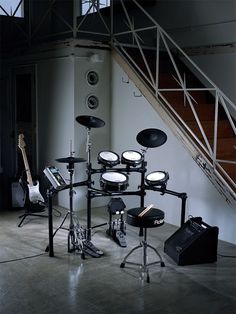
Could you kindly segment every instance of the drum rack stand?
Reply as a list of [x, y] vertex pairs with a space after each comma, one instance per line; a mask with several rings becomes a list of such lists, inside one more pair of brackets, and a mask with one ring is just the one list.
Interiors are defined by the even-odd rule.
[[[144, 198], [146, 194], [146, 190], [150, 190], [160, 192], [162, 195], [167, 194], [175, 196], [181, 199], [181, 227], [185, 221], [185, 217], [187, 194], [185, 193], [181, 193], [166, 189], [166, 187], [157, 187], [145, 185], [144, 181], [144, 177], [146, 170], [144, 162], [143, 165], [136, 169], [130, 169], [130, 172], [141, 172], [141, 181], [140, 190], [136, 191], [109, 192], [96, 189], [92, 187], [92, 183], [91, 178], [92, 174], [97, 173], [102, 173], [103, 169], [91, 169], [91, 163], [88, 167], [88, 180], [82, 182], [74, 183], [73, 187], [83, 186], [87, 185], [88, 189], [87, 196], [87, 222], [86, 239], [91, 242], [91, 230], [98, 227], [103, 226], [108, 224], [106, 223], [92, 226], [91, 221], [91, 202], [93, 198], [107, 196], [118, 196], [135, 195], [140, 197], [140, 206], [143, 207], [144, 205]], [[45, 251], [48, 252], [50, 257], [54, 257], [53, 243], [53, 239], [55, 235], [59, 229], [66, 229], [63, 225], [68, 215], [70, 215], [70, 224], [68, 238], [68, 251], [71, 251], [70, 247], [70, 243], [74, 238], [74, 225], [72, 220], [73, 218], [71, 214], [73, 210], [67, 213], [59, 227], [58, 227], [53, 234], [52, 198], [58, 191], [51, 187], [47, 192], [48, 202], [48, 211], [49, 239], [49, 243]], [[126, 168], [115, 169], [118, 171], [124, 171]], [[72, 205], [72, 200], [70, 196], [70, 208]], [[61, 190], [68, 189], [69, 186], [66, 186]], [[142, 235], [142, 230], [140, 230], [140, 235]], [[69, 193], [72, 195], [72, 192]], [[83, 258], [83, 251], [82, 256]]]
[[[104, 167], [100, 169], [92, 169], [91, 164], [90, 162], [88, 165], [88, 180], [87, 207], [87, 239], [91, 241], [91, 229], [106, 225], [107, 223], [102, 224], [98, 225], [92, 227], [91, 220], [91, 201], [93, 198], [107, 196], [133, 195], [140, 196], [140, 206], [144, 206], [144, 201], [145, 191], [142, 187], [139, 191], [122, 191], [118, 192], [104, 191], [96, 189], [92, 187], [92, 175], [96, 173], [102, 173], [106, 170], [107, 172], [111, 172], [114, 171], [114, 169], [108, 169]], [[146, 162], [142, 160], [142, 165], [139, 167], [130, 169], [129, 167], [117, 168], [115, 168], [116, 172], [120, 172], [124, 171], [128, 173], [133, 172], [140, 172], [141, 174], [141, 187], [144, 185], [144, 177], [146, 170]], [[90, 157], [87, 158], [90, 160]]]
[[[70, 215], [70, 223], [68, 237], [68, 251], [72, 251], [77, 248], [74, 242], [76, 230], [73, 220], [73, 205], [72, 199], [74, 191], [73, 192], [73, 187], [83, 186], [87, 186], [87, 220], [86, 241], [98, 251], [96, 258], [104, 254], [91, 243], [91, 229], [108, 224], [106, 223], [91, 227], [91, 202], [93, 198], [107, 196], [135, 195], [140, 197], [140, 207], [144, 207], [144, 198], [146, 194], [146, 190], [159, 191], [161, 195], [168, 194], [178, 197], [182, 200], [181, 209], [181, 227], [184, 223], [185, 217], [185, 211], [187, 195], [186, 193], [180, 193], [166, 189], [166, 184], [160, 187], [145, 185], [145, 175], [147, 162], [145, 160], [145, 153], [147, 149], [142, 151], [143, 159], [140, 166], [131, 168], [127, 165], [126, 167], [116, 168], [113, 169], [104, 167], [99, 169], [92, 169], [90, 152], [91, 148], [90, 135], [90, 127], [87, 127], [87, 140], [86, 144], [87, 160], [87, 180], [82, 182], [72, 184], [73, 169], [70, 173], [70, 185], [64, 188], [70, 188], [70, 209], [66, 216], [57, 230], [53, 233], [52, 201], [52, 198], [55, 193], [54, 189], [50, 188], [47, 193], [48, 198], [49, 236], [49, 244], [45, 251], [49, 251], [49, 255], [50, 257], [54, 256], [53, 245], [53, 239], [57, 231], [62, 227], [67, 215]], [[128, 175], [131, 172], [140, 172], [141, 176], [139, 191], [111, 191], [101, 190], [93, 188], [92, 175], [96, 173], [102, 173], [106, 171], [127, 172]], [[140, 235], [142, 235], [142, 228], [140, 228]], [[82, 258], [84, 253], [82, 245]], [[73, 246], [71, 250], [70, 243]], [[71, 168], [69, 164], [68, 169]]]

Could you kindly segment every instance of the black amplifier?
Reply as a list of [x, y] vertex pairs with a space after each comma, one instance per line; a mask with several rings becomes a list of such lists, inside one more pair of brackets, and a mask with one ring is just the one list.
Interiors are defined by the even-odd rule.
[[168, 255], [179, 265], [187, 265], [205, 263], [211, 263], [217, 261], [218, 235], [219, 231], [218, 227], [214, 226], [210, 226], [204, 222], [203, 222], [201, 217], [192, 217], [186, 222], [171, 236], [165, 241], [164, 246], [164, 252]]

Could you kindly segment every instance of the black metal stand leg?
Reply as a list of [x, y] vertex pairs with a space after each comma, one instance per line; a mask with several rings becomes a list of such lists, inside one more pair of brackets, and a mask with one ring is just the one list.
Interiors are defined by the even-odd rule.
[[20, 214], [19, 218], [22, 218], [19, 224], [18, 223], [18, 227], [21, 227], [26, 217], [30, 216], [37, 217], [42, 217], [46, 218], [48, 217], [47, 215], [43, 215], [32, 213], [25, 213], [21, 215]]
[[125, 257], [120, 265], [121, 268], [124, 268], [126, 263], [137, 265], [141, 265], [136, 263], [130, 262], [126, 262], [129, 256], [136, 250], [142, 247], [142, 243], [140, 243], [140, 244], [132, 249]]
[[50, 257], [54, 257], [53, 240], [53, 223], [52, 206], [52, 191], [48, 191], [47, 193], [48, 197], [48, 219], [49, 237], [49, 246], [48, 244], [49, 250], [49, 255]]
[[91, 241], [91, 193], [92, 192], [88, 191], [87, 200], [87, 240]]
[[[63, 219], [60, 225], [54, 232], [54, 233], [52, 232], [53, 228], [54, 227], [51, 227], [51, 231], [49, 232], [53, 233], [51, 234], [52, 240], [56, 234], [59, 230], [60, 228], [61, 230], [63, 225], [66, 219], [69, 214], [69, 212], [67, 212], [67, 213]], [[49, 250], [49, 245], [48, 245], [45, 250], [47, 253]], [[63, 229], [67, 229], [65, 228], [64, 228]]]
[[181, 226], [183, 226], [185, 221], [185, 217], [186, 207], [187, 194], [186, 193], [182, 193], [182, 198], [181, 196], [182, 201], [181, 208]]
[[[28, 216], [25, 214], [19, 216], [19, 218], [22, 218], [19, 224], [18, 224], [18, 227], [21, 227], [21, 225], [22, 225], [25, 219]], [[23, 218], [22, 218], [23, 217]]]

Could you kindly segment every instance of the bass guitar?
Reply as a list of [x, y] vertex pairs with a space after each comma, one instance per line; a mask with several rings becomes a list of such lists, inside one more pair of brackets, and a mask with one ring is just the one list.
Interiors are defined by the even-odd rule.
[[39, 190], [39, 180], [33, 181], [28, 161], [26, 154], [26, 150], [25, 149], [26, 145], [24, 139], [24, 135], [21, 133], [18, 138], [18, 146], [20, 149], [21, 150], [27, 178], [27, 182], [29, 194], [29, 201], [33, 203], [33, 204], [40, 203], [45, 203], [44, 199]]

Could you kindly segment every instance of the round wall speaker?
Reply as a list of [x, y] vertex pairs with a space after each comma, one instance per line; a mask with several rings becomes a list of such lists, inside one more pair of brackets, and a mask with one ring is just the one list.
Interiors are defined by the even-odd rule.
[[99, 77], [97, 72], [92, 70], [93, 71], [88, 71], [86, 75], [86, 78], [89, 85], [93, 86], [97, 84], [99, 80]]
[[99, 102], [98, 98], [94, 95], [91, 95], [87, 97], [86, 102], [88, 108], [93, 110], [97, 108], [98, 108], [99, 104]]

